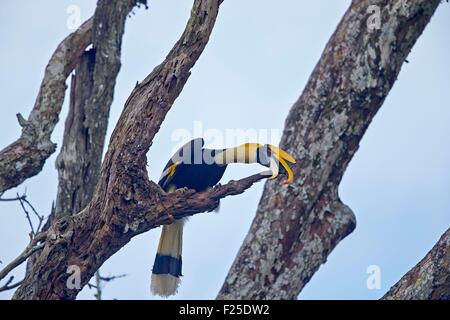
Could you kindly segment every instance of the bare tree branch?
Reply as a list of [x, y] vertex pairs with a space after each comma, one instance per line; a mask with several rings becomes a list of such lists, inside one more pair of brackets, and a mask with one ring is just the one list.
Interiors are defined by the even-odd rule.
[[22, 199], [17, 192], [17, 198], [25, 214], [27, 220], [29, 224], [31, 231], [31, 236], [33, 237], [35, 233], [35, 232], [32, 221], [31, 221], [29, 213], [26, 208], [25, 209], [24, 203]]
[[96, 172], [95, 168], [91, 171], [88, 166], [89, 158], [84, 156], [89, 154], [89, 139], [88, 130], [84, 123], [85, 117], [89, 116], [85, 110], [85, 106], [88, 102], [92, 91], [93, 83], [93, 73], [95, 61], [95, 50], [91, 49], [83, 54], [71, 80], [69, 111], [65, 123], [63, 143], [55, 164], [58, 172], [58, 185], [55, 208], [55, 216], [75, 214], [86, 206], [93, 194], [87, 190], [95, 188], [95, 181], [93, 188], [91, 179], [92, 175], [91, 172]]
[[14, 269], [23, 263], [30, 256], [34, 253], [40, 250], [44, 247], [44, 243], [39, 243], [46, 240], [47, 233], [43, 232], [42, 233], [36, 234], [34, 238], [30, 242], [29, 244], [21, 254], [0, 271], [0, 281], [4, 278]]
[[441, 237], [436, 244], [424, 258], [395, 284], [382, 298], [386, 300], [450, 300], [450, 229], [448, 229]]
[[50, 139], [58, 118], [64, 98], [66, 86], [65, 81], [74, 68], [85, 49], [91, 42], [92, 19], [89, 19], [59, 44], [48, 63], [35, 104], [27, 120], [21, 115], [17, 115], [19, 123], [22, 127], [22, 133], [20, 138], [0, 151], [0, 193], [17, 186], [28, 178], [33, 176], [40, 172], [46, 160], [55, 150], [56, 146]]
[[[292, 108], [286, 121], [283, 136], [280, 145], [298, 160], [294, 172], [297, 179], [293, 184], [280, 188], [274, 180], [266, 182], [262, 198], [250, 230], [243, 243], [218, 296], [219, 299], [295, 299], [299, 293], [338, 243], [355, 229], [356, 219], [350, 208], [341, 202], [338, 193], [339, 183], [367, 128], [392, 87], [408, 54], [438, 6], [440, 0], [387, 0], [377, 1], [362, 0], [353, 1], [328, 43], [301, 96]], [[376, 5], [380, 10], [380, 16], [372, 17], [371, 5]], [[379, 18], [379, 25], [373, 20]]]
[[[75, 297], [79, 290], [66, 288], [66, 270], [69, 265], [78, 265], [81, 270], [81, 285], [85, 285], [104, 261], [126, 244], [133, 236], [168, 222], [170, 213], [176, 218], [210, 209], [206, 204], [211, 202], [210, 197], [236, 193], [240, 190], [230, 190], [230, 186], [223, 186], [204, 193], [194, 194], [188, 191], [181, 191], [167, 196], [155, 183], [149, 181], [146, 170], [146, 154], [150, 147], [153, 139], [171, 106], [180, 93], [190, 74], [191, 69], [207, 44], [217, 16], [219, 0], [195, 0], [186, 29], [163, 63], [156, 67], [150, 75], [134, 89], [126, 103], [121, 116], [112, 135], [106, 156], [102, 165], [100, 177], [92, 200], [88, 206], [77, 215], [63, 217], [55, 221], [48, 231], [49, 236], [44, 248], [37, 257], [33, 268], [29, 270], [23, 282], [14, 295], [14, 299], [70, 299]], [[242, 183], [250, 184], [261, 179], [261, 175], [251, 181], [233, 182], [236, 189], [240, 187], [244, 190]], [[198, 204], [199, 208], [185, 206], [189, 204]], [[46, 284], [38, 280], [43, 278], [47, 279]]]
[[12, 202], [26, 199], [26, 195], [25, 194], [21, 196], [17, 195], [16, 197], [12, 198], [1, 198], [0, 196], [0, 202]]
[[95, 292], [94, 297], [98, 300], [102, 300], [103, 291], [105, 283], [113, 281], [117, 279], [123, 278], [127, 276], [126, 274], [117, 275], [113, 276], [105, 277], [101, 276], [100, 271], [101, 270], [97, 270], [95, 274], [95, 278], [96, 284], [87, 283], [87, 286], [91, 289], [96, 289], [96, 294]]
[[[38, 257], [32, 271], [28, 272], [23, 284], [15, 294], [14, 299], [32, 298], [49, 299], [74, 298], [79, 290], [70, 290], [65, 285], [65, 274], [67, 266], [74, 264], [79, 266], [82, 271], [82, 285], [86, 284], [104, 261], [127, 243], [132, 237], [156, 227], [173, 222], [173, 218], [178, 219], [202, 212], [215, 210], [220, 199], [230, 195], [240, 194], [257, 182], [267, 177], [267, 175], [256, 174], [249, 177], [217, 186], [205, 192], [181, 189], [173, 193], [166, 194], [154, 183], [148, 182], [154, 189], [149, 200], [144, 197], [140, 200], [134, 199], [124, 200], [129, 211], [115, 211], [114, 219], [103, 221], [93, 221], [93, 217], [101, 217], [102, 212], [97, 210], [93, 207], [89, 207], [76, 216], [66, 217], [56, 220], [49, 231], [48, 239], [45, 247]], [[39, 283], [34, 277], [56, 277], [51, 287]], [[87, 229], [90, 223], [92, 229]], [[49, 256], [53, 256], [50, 261]]]
[[15, 288], [19, 286], [23, 281], [24, 280], [19, 281], [15, 283], [12, 283], [13, 279], [14, 281], [14, 276], [11, 276], [8, 280], [4, 285], [0, 287], [0, 292], [10, 290]]
[[[36, 233], [42, 232], [41, 231], [42, 225], [45, 218], [44, 215], [40, 215], [31, 203], [27, 198], [25, 194], [23, 196], [19, 198], [19, 200], [21, 203], [22, 206], [22, 202], [28, 205], [31, 210], [38, 220], [38, 225], [36, 228]], [[18, 193], [17, 196], [19, 197]]]
[[[16, 194], [16, 197], [12, 198], [1, 198], [0, 196], [0, 202], [11, 202], [16, 201], [20, 203], [21, 207], [25, 214], [27, 220], [30, 226], [31, 232], [31, 236], [35, 236], [33, 235], [41, 231], [42, 224], [45, 218], [42, 214], [41, 216], [27, 198], [26, 192], [22, 195]], [[25, 204], [30, 208], [38, 220], [38, 227], [37, 225], [36, 230], [35, 232], [34, 226], [30, 217], [30, 215], [27, 209], [26, 208]]]
[[109, 282], [113, 281], [117, 279], [123, 278], [127, 276], [127, 274], [123, 274], [110, 276], [106, 277], [102, 276], [99, 273], [99, 279], [100, 281]]
[[[113, 94], [117, 76], [121, 65], [120, 58], [122, 39], [125, 29], [125, 20], [135, 5], [141, 3], [137, 0], [123, 1], [106, 1], [102, 0], [98, 2], [93, 21], [92, 49], [84, 53], [72, 76], [69, 112], [65, 124], [63, 146], [55, 164], [58, 170], [58, 189], [55, 212], [56, 216], [71, 215], [81, 211], [90, 201], [98, 180], [110, 109], [113, 99]], [[102, 293], [102, 288], [98, 284], [96, 296], [100, 301]], [[103, 282], [100, 278], [100, 269], [96, 273], [97, 282]], [[34, 263], [34, 259], [30, 259], [29, 268]]]
[[101, 278], [99, 269], [97, 270], [95, 274], [96, 286], [95, 284], [96, 294], [94, 295], [97, 300], [102, 300], [102, 295], [103, 291]]
[[121, 65], [120, 59], [122, 39], [124, 33], [126, 18], [135, 5], [144, 0], [111, 1], [99, 0], [93, 19], [93, 33], [92, 37], [93, 49], [84, 53], [76, 70], [76, 74], [72, 77], [70, 107], [68, 116], [66, 120], [63, 145], [56, 162], [56, 166], [58, 170], [58, 191], [56, 205], [56, 215], [73, 214], [82, 210], [90, 201], [98, 179], [110, 109], [113, 99], [113, 94], [117, 76]]
[[[44, 218], [44, 216], [39, 214], [30, 202], [27, 200], [26, 191], [22, 196], [17, 193], [15, 198], [0, 198], [0, 201], [9, 201], [7, 202], [15, 201], [19, 202], [29, 224], [30, 228], [30, 242], [26, 249], [15, 259], [2, 270], [0, 272], [0, 280], [6, 276], [10, 272], [21, 264], [38, 251], [43, 248], [43, 244], [35, 246], [39, 241], [43, 240], [43, 237], [47, 235], [41, 232], [41, 229]], [[4, 291], [13, 289], [19, 286], [23, 281], [23, 280], [20, 281], [11, 285], [14, 276], [11, 276], [7, 283], [1, 287], [0, 286], [0, 291]], [[38, 225], [35, 229], [29, 213], [26, 207], [26, 205], [30, 208], [38, 220]]]

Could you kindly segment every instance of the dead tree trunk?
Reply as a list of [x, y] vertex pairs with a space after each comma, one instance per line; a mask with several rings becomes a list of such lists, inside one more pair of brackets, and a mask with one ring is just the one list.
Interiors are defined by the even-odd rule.
[[[75, 75], [72, 75], [69, 111], [65, 123], [63, 143], [61, 150], [56, 161], [56, 167], [58, 171], [58, 189], [56, 201], [55, 216], [61, 216], [65, 214], [74, 214], [78, 212], [87, 205], [91, 198], [97, 177], [96, 170], [97, 159], [90, 156], [90, 144], [88, 130], [85, 125], [84, 121], [87, 115], [85, 106], [91, 94], [93, 85], [93, 72], [95, 61], [95, 54], [93, 49], [84, 53], [78, 65], [75, 70]], [[94, 162], [92, 168], [90, 162]]]
[[[98, 180], [101, 164], [103, 150], [116, 79], [121, 65], [120, 58], [122, 39], [125, 28], [125, 20], [137, 2], [136, 0], [130, 1], [99, 1], [94, 15], [92, 40], [93, 48], [83, 54], [72, 78], [69, 113], [66, 119], [63, 144], [55, 165], [58, 170], [58, 190], [54, 217], [49, 217], [48, 226], [54, 218], [78, 213], [87, 206], [91, 199]], [[96, 274], [97, 286], [97, 299], [101, 299], [101, 277], [98, 269]], [[28, 260], [33, 263], [35, 258]]]
[[[126, 244], [133, 236], [165, 223], [171, 222], [167, 212], [171, 213], [177, 218], [215, 208], [219, 199], [227, 195], [240, 193], [263, 177], [254, 176], [202, 193], [182, 191], [167, 195], [155, 184], [149, 181], [146, 170], [146, 154], [151, 145], [152, 141], [167, 113], [188, 79], [191, 69], [207, 44], [217, 16], [220, 0], [196, 0], [184, 33], [164, 61], [140, 84], [134, 89], [126, 104], [112, 136], [102, 167], [98, 183], [90, 204], [77, 215], [60, 217], [49, 228], [44, 248], [39, 252], [33, 265], [28, 271], [22, 284], [14, 294], [14, 299], [73, 299], [104, 261]], [[69, 266], [77, 266], [80, 271], [81, 286], [75, 288], [67, 286], [68, 270]]]
[[[252, 225], [218, 295], [218, 299], [295, 299], [299, 293], [338, 243], [355, 228], [355, 217], [350, 208], [341, 202], [338, 193], [339, 184], [346, 168], [357, 149], [365, 131], [391, 89], [409, 52], [429, 21], [440, 1], [436, 0], [389, 0], [377, 1], [362, 0], [353, 1], [328, 43], [301, 96], [292, 108], [286, 121], [283, 136], [280, 145], [297, 159], [295, 170], [296, 182], [280, 189], [277, 182], [267, 181]], [[377, 11], [372, 4], [379, 9], [380, 17], [372, 16]]]
[[93, 47], [90, 51], [84, 53], [71, 82], [71, 100], [69, 113], [65, 125], [63, 145], [56, 162], [56, 166], [58, 170], [58, 190], [55, 213], [57, 217], [69, 214], [74, 214], [82, 210], [91, 200], [98, 178], [101, 162], [110, 109], [113, 99], [114, 88], [121, 64], [120, 59], [122, 39], [124, 33], [126, 18], [138, 2], [144, 2], [135, 0], [121, 1], [109, 1], [99, 0], [93, 19], [92, 43]]

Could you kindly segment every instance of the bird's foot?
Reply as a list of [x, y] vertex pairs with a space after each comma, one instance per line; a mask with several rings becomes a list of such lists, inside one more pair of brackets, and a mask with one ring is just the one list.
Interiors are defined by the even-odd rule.
[[186, 187], [182, 187], [184, 188], [180, 188], [176, 190], [182, 193], [186, 193], [190, 192], [191, 189], [190, 189]]

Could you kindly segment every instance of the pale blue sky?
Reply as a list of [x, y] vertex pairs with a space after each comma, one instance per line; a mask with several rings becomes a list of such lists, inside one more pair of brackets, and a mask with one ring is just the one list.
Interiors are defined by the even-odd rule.
[[[450, 225], [450, 88], [449, 81], [450, 67], [448, 33], [450, 25], [450, 6], [444, 2], [413, 49], [393, 89], [365, 135], [360, 147], [344, 176], [340, 189], [341, 199], [354, 210], [358, 221], [356, 230], [339, 244], [300, 295], [299, 299], [377, 299], [408, 270], [420, 260]], [[217, 129], [221, 132], [232, 129], [281, 129], [290, 107], [300, 94], [327, 41], [351, 1], [246, 0], [226, 0], [221, 7], [216, 25], [207, 48], [194, 68], [186, 87], [168, 115], [149, 153], [150, 177], [156, 180], [173, 149], [172, 134], [180, 129], [193, 130], [195, 121], [201, 121], [204, 129]], [[0, 89], [2, 100], [0, 123], [0, 149], [15, 140], [21, 132], [14, 115], [19, 112], [26, 116], [32, 108], [47, 61], [56, 46], [70, 31], [66, 26], [68, 5], [79, 5], [83, 21], [93, 13], [95, 2], [86, 0], [43, 1], [0, 2]], [[224, 199], [219, 214], [201, 214], [191, 218], [185, 229], [183, 259], [185, 276], [176, 299], [213, 299], [220, 287], [252, 220], [262, 189], [260, 183], [242, 195]], [[151, 0], [148, 10], [136, 9], [136, 15], [127, 20], [122, 53], [122, 68], [118, 78], [108, 134], [108, 138], [126, 99], [137, 81], [143, 79], [164, 57], [182, 32], [190, 11], [191, 1], [171, 0]], [[103, 298], [134, 299], [154, 299], [149, 290], [151, 269], [160, 230], [152, 230], [135, 239], [105, 263], [101, 271], [106, 275], [127, 273], [129, 277], [107, 284]], [[17, 203], [0, 203], [0, 260], [7, 264], [27, 245], [28, 225]], [[56, 194], [57, 174], [54, 168], [56, 153], [47, 162], [40, 175], [30, 179], [17, 188], [6, 193], [5, 198], [27, 189], [30, 200], [41, 213], [48, 213]], [[381, 290], [369, 290], [366, 286], [366, 268], [377, 264], [381, 269]], [[223, 181], [239, 178], [259, 170], [256, 166], [238, 166], [228, 169]], [[53, 140], [61, 145], [63, 124], [61, 120], [53, 135]], [[93, 299], [93, 291], [84, 289], [78, 298]], [[60, 118], [65, 119], [67, 108], [67, 98]], [[0, 299], [10, 298], [11, 292], [0, 293]], [[14, 273], [18, 279], [24, 274], [21, 267]]]

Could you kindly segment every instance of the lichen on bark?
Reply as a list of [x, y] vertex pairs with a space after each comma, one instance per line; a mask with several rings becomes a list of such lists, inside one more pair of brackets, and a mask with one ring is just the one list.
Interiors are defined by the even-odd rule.
[[352, 2], [325, 48], [301, 96], [293, 106], [287, 118], [280, 146], [292, 154], [298, 160], [293, 172], [298, 179], [291, 185], [280, 188], [275, 181], [267, 181], [254, 220], [218, 295], [218, 299], [295, 299], [306, 284], [338, 243], [355, 228], [356, 219], [350, 208], [341, 202], [338, 193], [338, 187], [347, 166], [357, 149], [364, 133], [395, 82], [405, 59], [439, 4], [439, 0], [427, 1], [380, 0], [375, 3], [381, 9], [381, 23], [379, 29], [367, 28], [368, 9], [374, 2], [367, 0]]

